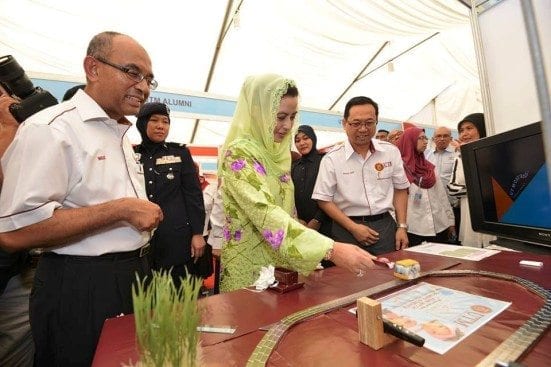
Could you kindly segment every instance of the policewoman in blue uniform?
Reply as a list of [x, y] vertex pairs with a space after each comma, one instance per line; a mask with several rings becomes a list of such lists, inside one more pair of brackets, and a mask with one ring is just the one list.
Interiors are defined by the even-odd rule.
[[203, 255], [205, 244], [203, 233], [205, 214], [203, 197], [196, 171], [189, 149], [183, 144], [165, 141], [169, 132], [170, 124], [170, 110], [165, 104], [155, 102], [144, 104], [138, 113], [136, 125], [142, 137], [142, 143], [133, 147], [142, 165], [147, 195], [149, 200], [159, 205], [163, 211], [164, 219], [159, 225], [155, 232], [151, 241], [152, 247], [152, 268], [156, 270], [172, 268], [172, 277], [178, 287], [180, 283], [178, 278], [185, 277], [194, 261]]

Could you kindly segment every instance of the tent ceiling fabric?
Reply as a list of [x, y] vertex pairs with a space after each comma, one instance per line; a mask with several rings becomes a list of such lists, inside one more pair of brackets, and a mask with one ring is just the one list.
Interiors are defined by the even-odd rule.
[[[232, 5], [231, 18], [219, 51], [208, 93], [236, 98], [246, 75], [267, 72], [279, 73], [297, 80], [301, 95], [301, 105], [327, 111], [352, 82], [352, 88], [335, 104], [334, 111], [342, 111], [347, 100], [356, 95], [368, 95], [380, 104], [380, 117], [401, 121], [412, 121], [455, 127], [458, 120], [468, 113], [482, 111], [479, 81], [469, 18], [469, 9], [458, 0], [247, 0], [230, 2], [219, 0], [156, 1], [98, 0], [88, 5], [78, 1], [46, 0], [0, 0], [0, 55], [13, 54], [28, 73], [34, 72], [62, 75], [73, 81], [83, 81], [82, 61], [88, 41], [95, 34], [104, 30], [113, 30], [129, 34], [143, 44], [151, 56], [160, 91], [204, 91], [228, 3]], [[195, 144], [209, 143], [209, 124], [200, 124]], [[392, 61], [392, 65], [373, 70], [435, 33], [439, 34]], [[386, 41], [390, 41], [354, 84], [354, 79]]]

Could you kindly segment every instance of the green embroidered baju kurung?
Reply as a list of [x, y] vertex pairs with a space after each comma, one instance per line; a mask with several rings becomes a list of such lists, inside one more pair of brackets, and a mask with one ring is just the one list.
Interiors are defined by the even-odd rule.
[[222, 151], [219, 174], [222, 179], [222, 194], [225, 215], [224, 240], [221, 260], [222, 264], [221, 291], [230, 291], [251, 285], [258, 276], [259, 271], [262, 266], [272, 265], [290, 268], [306, 274], [313, 270], [333, 244], [332, 240], [302, 225], [294, 217], [294, 193], [290, 173], [291, 160], [290, 156], [291, 132], [287, 135], [281, 143], [274, 143], [273, 132], [276, 121], [276, 113], [282, 96], [293, 82], [275, 75], [248, 78], [242, 89], [230, 131]]

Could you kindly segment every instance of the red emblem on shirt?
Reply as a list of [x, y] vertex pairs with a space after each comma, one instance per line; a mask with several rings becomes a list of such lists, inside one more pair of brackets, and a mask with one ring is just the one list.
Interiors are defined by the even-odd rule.
[[379, 172], [383, 170], [384, 169], [384, 165], [381, 163], [376, 163], [374, 167], [377, 172]]
[[105, 160], [106, 159], [105, 155], [100, 155], [102, 156], [97, 156], [97, 159], [100, 160]]

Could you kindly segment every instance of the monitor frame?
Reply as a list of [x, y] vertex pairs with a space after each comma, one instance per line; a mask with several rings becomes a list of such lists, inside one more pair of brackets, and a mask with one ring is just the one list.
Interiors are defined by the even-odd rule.
[[[481, 190], [479, 171], [476, 168], [476, 151], [479, 149], [520, 139], [535, 135], [542, 135], [541, 123], [537, 122], [472, 142], [461, 146], [461, 155], [463, 163], [472, 226], [474, 231], [495, 235], [500, 237], [523, 242], [530, 243], [551, 248], [551, 228], [542, 228], [491, 221], [486, 220], [484, 216], [482, 188]], [[548, 180], [551, 179], [548, 171]]]

